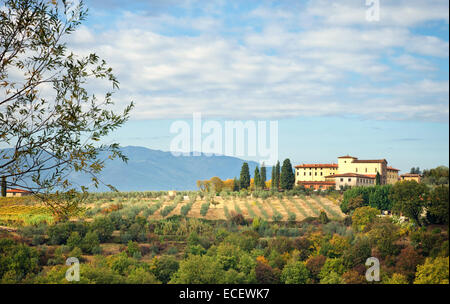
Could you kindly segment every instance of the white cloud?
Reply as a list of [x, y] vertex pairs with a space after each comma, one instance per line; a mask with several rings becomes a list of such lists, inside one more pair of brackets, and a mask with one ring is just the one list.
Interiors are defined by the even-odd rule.
[[[442, 76], [439, 68], [429, 60], [448, 60], [449, 42], [430, 34], [418, 34], [407, 26], [429, 21], [445, 20], [436, 8], [426, 9], [421, 17], [415, 11], [424, 7], [420, 3], [410, 2], [397, 5], [400, 11], [413, 10], [406, 14], [408, 20], [398, 21], [393, 14], [382, 26], [359, 27], [361, 8], [346, 2], [331, 5], [328, 13], [321, 11], [330, 3], [322, 1], [317, 4], [311, 3], [301, 15], [281, 7], [270, 11], [265, 5], [236, 20], [245, 23], [232, 25], [217, 16], [174, 16], [167, 13], [149, 15], [126, 12], [109, 31], [94, 33], [82, 27], [70, 44], [79, 53], [87, 53], [93, 50], [112, 66], [120, 81], [122, 90], [116, 97], [120, 105], [132, 99], [136, 102], [135, 119], [190, 117], [195, 110], [205, 115], [235, 118], [276, 118], [309, 115], [355, 115], [378, 119], [403, 119], [448, 120], [448, 81], [434, 80]], [[310, 21], [318, 16], [325, 19], [305, 26], [297, 19], [307, 12]], [[255, 30], [245, 22], [260, 17], [263, 23], [263, 31]], [[393, 10], [393, 5], [385, 7], [387, 13]], [[210, 11], [217, 13], [217, 7], [209, 7]]]

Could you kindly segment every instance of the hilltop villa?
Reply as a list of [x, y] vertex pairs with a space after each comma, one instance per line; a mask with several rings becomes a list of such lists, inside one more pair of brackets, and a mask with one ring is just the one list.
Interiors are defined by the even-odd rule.
[[347, 156], [338, 157], [338, 163], [326, 164], [303, 164], [295, 167], [295, 185], [302, 185], [307, 188], [312, 188], [316, 190], [321, 189], [325, 190], [333, 187], [338, 190], [346, 186], [371, 186], [375, 185], [377, 172], [380, 176], [380, 184], [393, 184], [399, 180], [399, 170], [388, 166], [386, 159], [366, 160], [359, 160], [357, 157]]

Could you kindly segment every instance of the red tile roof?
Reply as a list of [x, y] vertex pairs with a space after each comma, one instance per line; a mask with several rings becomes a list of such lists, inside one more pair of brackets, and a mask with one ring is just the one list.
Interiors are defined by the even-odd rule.
[[383, 162], [387, 163], [386, 159], [374, 160], [360, 160], [356, 159], [352, 161], [354, 162], [352, 163], [385, 163]]
[[349, 158], [358, 159], [355, 157], [351, 157], [353, 156], [345, 155], [347, 156], [342, 156], [337, 158]]
[[20, 189], [14, 189], [10, 188], [12, 189], [7, 189], [7, 191], [5, 192], [10, 193], [31, 193], [31, 192], [26, 190]]
[[420, 177], [421, 175], [420, 174], [416, 174], [407, 173], [405, 174], [400, 175], [403, 177]]
[[295, 168], [338, 168], [338, 164], [303, 164], [301, 165], [295, 166]]
[[398, 169], [394, 168], [390, 166], [389, 167], [388, 165], [387, 170], [396, 171], [401, 171]]
[[345, 173], [343, 174], [338, 174], [334, 175], [326, 176], [326, 178], [333, 177], [353, 177], [368, 178], [373, 179], [376, 177], [372, 175], [366, 175], [354, 173]]

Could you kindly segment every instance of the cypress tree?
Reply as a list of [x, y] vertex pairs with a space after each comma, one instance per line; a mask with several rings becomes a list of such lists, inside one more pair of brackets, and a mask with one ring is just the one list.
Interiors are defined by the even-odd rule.
[[250, 175], [249, 170], [248, 163], [244, 162], [241, 169], [240, 178], [240, 189], [248, 189], [250, 186]]
[[274, 165], [272, 168], [271, 177], [271, 188], [272, 190], [275, 189], [275, 174], [276, 170]]
[[380, 172], [377, 172], [376, 177], [376, 185], [381, 185], [381, 177], [379, 173]]
[[261, 179], [259, 169], [257, 165], [254, 172], [254, 184], [255, 190], [260, 188], [261, 184]]
[[280, 187], [280, 163], [278, 160], [275, 168], [275, 189], [277, 189], [277, 191]]
[[293, 188], [295, 181], [295, 177], [291, 163], [289, 159], [285, 159], [281, 170], [280, 185], [282, 189], [286, 190], [290, 190]]
[[261, 179], [261, 188], [264, 189], [266, 188], [266, 168], [263, 162], [260, 173]]
[[235, 177], [233, 181], [233, 191], [239, 191], [239, 182], [236, 177]]
[[6, 181], [6, 177], [3, 176], [1, 180], [1, 195], [2, 197], [6, 197], [7, 186]]

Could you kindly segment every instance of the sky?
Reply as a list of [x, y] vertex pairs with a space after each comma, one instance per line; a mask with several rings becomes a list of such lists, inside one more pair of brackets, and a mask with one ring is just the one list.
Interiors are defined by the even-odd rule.
[[[89, 17], [68, 40], [70, 48], [80, 56], [94, 51], [112, 67], [120, 83], [120, 90], [113, 95], [119, 110], [132, 100], [136, 106], [128, 123], [105, 140], [116, 141], [124, 146], [133, 145], [168, 151], [175, 135], [169, 132], [174, 121], [182, 120], [191, 124], [193, 112], [201, 113], [204, 120], [215, 120], [222, 124], [226, 121], [278, 121], [278, 159], [290, 158], [293, 164], [337, 162], [337, 157], [348, 154], [363, 159], [386, 158], [389, 164], [406, 172], [412, 167], [429, 168], [449, 164], [449, 0], [415, 1], [371, 0], [379, 4], [379, 21], [367, 21], [366, 14], [374, 5], [367, 5], [365, 0], [322, 1], [262, 0], [229, 1], [221, 0], [200, 1], [190, 0], [88, 0]], [[91, 90], [99, 96], [106, 91], [102, 84], [90, 83]]]

